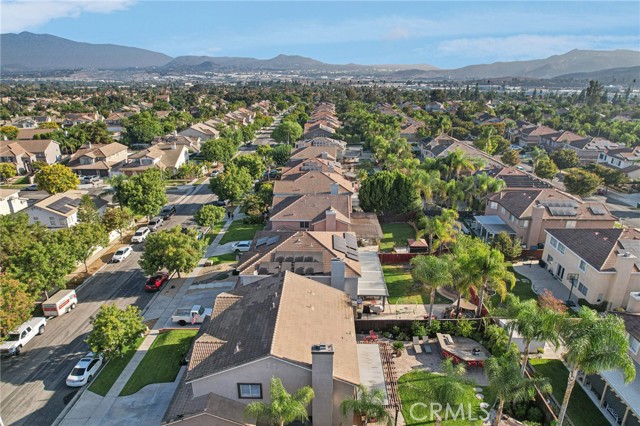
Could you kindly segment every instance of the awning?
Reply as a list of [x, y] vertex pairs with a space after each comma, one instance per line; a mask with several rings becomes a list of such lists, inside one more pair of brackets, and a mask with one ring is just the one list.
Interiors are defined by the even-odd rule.
[[487, 216], [474, 216], [474, 218], [479, 225], [483, 228], [491, 235], [496, 235], [503, 231], [510, 235], [514, 235], [515, 231], [498, 216], [496, 215], [489, 215]]

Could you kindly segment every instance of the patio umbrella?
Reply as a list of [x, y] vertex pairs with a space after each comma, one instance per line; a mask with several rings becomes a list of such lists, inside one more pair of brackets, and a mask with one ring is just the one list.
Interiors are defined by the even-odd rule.
[[[470, 310], [472, 311], [477, 309], [477, 306], [463, 298], [460, 301], [460, 307], [465, 310]], [[453, 307], [457, 307], [458, 302], [457, 298], [452, 304]]]

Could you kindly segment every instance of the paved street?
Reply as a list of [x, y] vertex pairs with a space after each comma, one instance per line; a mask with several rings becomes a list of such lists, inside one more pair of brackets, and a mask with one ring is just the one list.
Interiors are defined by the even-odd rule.
[[[142, 245], [134, 246], [134, 254], [120, 264], [108, 264], [78, 291], [79, 304], [75, 310], [70, 313], [54, 319], [48, 323], [44, 334], [35, 338], [25, 347], [22, 355], [2, 360], [0, 364], [1, 383], [0, 390], [2, 404], [0, 408], [2, 419], [6, 425], [50, 425], [77, 391], [65, 385], [66, 377], [81, 355], [88, 351], [88, 346], [83, 342], [91, 328], [89, 320], [99, 309], [102, 304], [115, 303], [121, 307], [133, 304], [142, 309], [149, 303], [154, 294], [141, 291], [145, 278], [137, 263], [141, 253]], [[190, 218], [200, 205], [215, 198], [204, 184], [196, 188], [194, 193], [188, 196], [177, 205], [177, 214], [165, 224], [165, 228], [178, 225]], [[175, 203], [181, 200], [188, 191], [192, 191], [194, 187], [184, 187], [168, 193], [170, 203]]]

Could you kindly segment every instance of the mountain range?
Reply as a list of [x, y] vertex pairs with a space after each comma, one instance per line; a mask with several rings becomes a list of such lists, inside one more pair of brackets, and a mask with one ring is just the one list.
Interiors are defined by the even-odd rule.
[[246, 72], [275, 71], [291, 73], [354, 73], [362, 75], [369, 74], [392, 78], [418, 78], [467, 80], [471, 79], [520, 78], [549, 79], [572, 75], [578, 78], [594, 73], [612, 74], [605, 71], [618, 69], [626, 76], [633, 76], [636, 67], [640, 67], [640, 52], [631, 50], [596, 51], [592, 50], [573, 50], [562, 55], [555, 55], [545, 59], [474, 65], [448, 70], [427, 64], [386, 64], [382, 65], [328, 64], [304, 56], [280, 55], [267, 60], [238, 57], [184, 56], [173, 58], [164, 54], [148, 50], [109, 44], [94, 44], [78, 42], [51, 35], [23, 32], [19, 34], [0, 34], [0, 62], [3, 73], [73, 69], [123, 70], [132, 68], [149, 69], [162, 73], [225, 72]]

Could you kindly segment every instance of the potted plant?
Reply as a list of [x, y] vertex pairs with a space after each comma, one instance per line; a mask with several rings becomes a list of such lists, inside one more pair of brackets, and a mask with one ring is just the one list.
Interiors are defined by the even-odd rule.
[[400, 341], [396, 341], [392, 344], [396, 356], [399, 357], [401, 356], [404, 349], [404, 342]]

